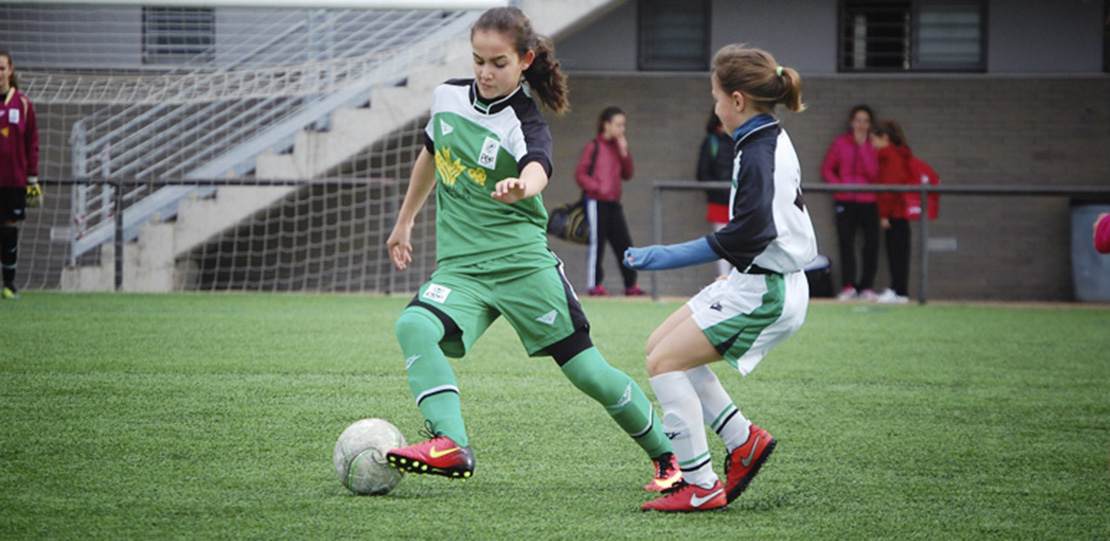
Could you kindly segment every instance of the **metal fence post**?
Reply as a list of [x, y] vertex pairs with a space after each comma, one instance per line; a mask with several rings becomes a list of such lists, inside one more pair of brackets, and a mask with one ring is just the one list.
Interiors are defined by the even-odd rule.
[[928, 192], [927, 188], [930, 184], [922, 183], [920, 195], [921, 199], [920, 205], [921, 211], [919, 218], [920, 222], [920, 238], [919, 259], [920, 263], [919, 278], [919, 305], [925, 305], [927, 300], [928, 292]]
[[114, 258], [115, 268], [114, 285], [115, 291], [122, 291], [123, 284], [124, 262], [124, 219], [124, 192], [123, 179], [117, 179], [115, 182], [116, 191], [114, 201], [114, 209], [115, 237], [114, 241], [115, 249]]
[[[662, 234], [662, 191], [661, 187], [657, 185], [653, 185], [653, 244], [659, 245], [663, 243]], [[658, 282], [658, 272], [651, 272], [651, 294], [653, 300], [658, 300], [660, 296]]]

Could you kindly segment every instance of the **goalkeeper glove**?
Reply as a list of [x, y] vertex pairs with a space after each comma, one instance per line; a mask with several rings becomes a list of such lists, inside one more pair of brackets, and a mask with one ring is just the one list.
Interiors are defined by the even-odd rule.
[[42, 206], [44, 200], [43, 193], [38, 183], [38, 180], [36, 176], [28, 177], [28, 182], [26, 192], [26, 206], [29, 208], [36, 208]]

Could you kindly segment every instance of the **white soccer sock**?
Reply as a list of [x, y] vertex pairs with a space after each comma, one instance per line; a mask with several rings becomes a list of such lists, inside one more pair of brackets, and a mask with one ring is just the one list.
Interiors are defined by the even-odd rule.
[[745, 443], [749, 437], [751, 422], [741, 413], [723, 387], [715, 374], [707, 364], [685, 371], [700, 401], [705, 422], [724, 440], [727, 448], [730, 452]]
[[685, 372], [676, 371], [657, 375], [648, 379], [663, 410], [663, 430], [670, 438], [685, 482], [705, 488], [711, 488], [717, 481], [717, 475], [713, 472], [698, 395]]

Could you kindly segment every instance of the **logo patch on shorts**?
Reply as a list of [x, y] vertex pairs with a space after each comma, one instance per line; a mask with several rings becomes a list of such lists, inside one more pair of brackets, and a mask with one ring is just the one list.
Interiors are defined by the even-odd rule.
[[557, 311], [553, 309], [549, 312], [537, 318], [536, 317], [536, 321], [549, 325], [553, 325], [557, 317]]
[[442, 304], [445, 302], [452, 290], [449, 288], [435, 284], [430, 284], [422, 296], [422, 298]]

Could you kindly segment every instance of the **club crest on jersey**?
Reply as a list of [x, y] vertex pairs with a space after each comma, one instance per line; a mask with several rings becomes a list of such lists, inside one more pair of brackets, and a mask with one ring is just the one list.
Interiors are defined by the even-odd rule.
[[440, 118], [440, 126], [442, 135], [448, 135], [453, 132], [454, 128], [444, 120]]
[[8, 109], [8, 122], [11, 124], [19, 124], [20, 120], [20, 110], [16, 108], [17, 109]]
[[445, 185], [450, 186], [454, 185], [458, 177], [465, 169], [458, 157], [452, 160], [451, 153], [451, 149], [447, 147], [441, 147], [436, 149], [435, 160], [436, 169], [440, 179]]
[[478, 156], [478, 164], [487, 169], [495, 169], [497, 154], [500, 148], [500, 143], [491, 137], [487, 136], [483, 142], [481, 154]]
[[431, 283], [423, 294], [422, 298], [442, 304], [446, 302], [447, 298], [452, 290], [449, 288], [437, 284]]

